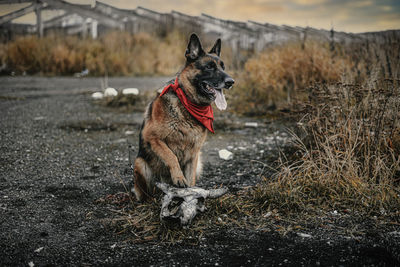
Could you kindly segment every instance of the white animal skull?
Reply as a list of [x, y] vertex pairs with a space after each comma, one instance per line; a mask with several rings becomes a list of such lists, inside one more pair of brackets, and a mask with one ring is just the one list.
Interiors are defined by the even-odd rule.
[[228, 190], [227, 188], [215, 189], [206, 190], [198, 187], [180, 188], [173, 187], [164, 183], [156, 183], [157, 187], [162, 190], [166, 194], [163, 198], [160, 216], [161, 220], [166, 220], [179, 221], [181, 225], [185, 226], [190, 224], [192, 220], [197, 214], [198, 211], [203, 212], [205, 208], [204, 202], [207, 197], [212, 198], [216, 198], [221, 196], [225, 194]]

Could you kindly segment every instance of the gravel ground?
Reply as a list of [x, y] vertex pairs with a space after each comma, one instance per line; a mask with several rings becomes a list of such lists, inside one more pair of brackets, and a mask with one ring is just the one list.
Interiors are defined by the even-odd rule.
[[[169, 266], [177, 265], [190, 266], [198, 265], [253, 266], [277, 265], [290, 266], [375, 266], [400, 266], [400, 232], [399, 221], [388, 227], [382, 226], [374, 219], [359, 221], [334, 214], [330, 219], [336, 227], [310, 228], [283, 234], [273, 231], [260, 231], [236, 228], [222, 228], [205, 234], [200, 243], [195, 245], [183, 243], [172, 245], [157, 243], [134, 244], [125, 241], [126, 237], [119, 236], [103, 225], [102, 220], [112, 216], [112, 210], [95, 201], [107, 195], [125, 191], [125, 187], [132, 179], [129, 164], [128, 146], [138, 147], [138, 131], [142, 118], [142, 113], [125, 113], [94, 104], [89, 95], [101, 87], [100, 78], [76, 78], [0, 77], [0, 266], [92, 265]], [[235, 190], [258, 183], [263, 175], [269, 176], [264, 163], [276, 154], [275, 146], [285, 141], [287, 137], [281, 127], [258, 120], [258, 127], [245, 127], [245, 122], [255, 120], [219, 114], [216, 120], [216, 135], [209, 135], [203, 151], [205, 162], [204, 174], [198, 185], [206, 188], [221, 184]], [[158, 77], [154, 78], [110, 78], [108, 84], [114, 88], [136, 87], [142, 90], [153, 90], [160, 87], [168, 78]], [[234, 153], [233, 160], [225, 161], [217, 157], [220, 149], [228, 149]], [[360, 225], [369, 231], [357, 231]], [[346, 229], [339, 232], [331, 229]]]

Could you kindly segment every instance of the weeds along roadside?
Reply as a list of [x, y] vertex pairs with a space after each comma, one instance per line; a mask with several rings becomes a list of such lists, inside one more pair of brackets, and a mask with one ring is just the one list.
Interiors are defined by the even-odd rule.
[[[9, 42], [0, 44], [0, 67], [5, 74], [13, 72], [17, 75], [23, 74], [52, 76], [57, 75], [72, 75], [88, 68], [90, 76], [142, 76], [175, 75], [184, 62], [184, 53], [187, 43], [187, 36], [180, 32], [173, 31], [162, 37], [146, 33], [131, 34], [126, 32], [114, 31], [106, 34], [97, 39], [85, 38], [80, 38], [76, 36], [63, 36], [55, 34], [39, 38], [35, 36], [20, 36]], [[232, 51], [228, 46], [223, 47], [224, 58], [227, 66], [232, 65]], [[211, 46], [211, 40], [205, 39], [205, 47]]]
[[176, 73], [176, 66], [180, 66], [184, 59], [183, 51], [185, 50], [186, 41], [184, 36], [177, 32], [172, 32], [163, 38], [143, 33], [133, 35], [125, 32], [111, 32], [95, 40], [88, 38], [83, 39], [75, 36], [67, 36], [51, 35], [41, 38], [34, 36], [28, 36], [18, 37], [14, 40], [0, 46], [0, 53], [1, 65], [6, 65], [9, 70], [19, 74], [25, 73], [30, 74], [55, 75], [70, 75], [88, 68], [91, 76], [102, 76], [106, 75], [117, 76], [170, 75]]
[[[314, 57], [314, 52], [308, 55], [301, 55], [319, 66], [315, 68], [304, 64], [298, 68], [292, 66], [286, 71], [281, 64], [275, 65], [281, 72], [294, 77], [318, 70], [308, 78], [288, 79], [282, 79], [286, 85], [295, 88], [298, 100], [290, 103], [291, 109], [297, 116], [298, 121], [296, 134], [293, 134], [297, 151], [288, 159], [288, 155], [282, 156], [276, 176], [259, 185], [253, 192], [254, 200], [269, 208], [276, 208], [287, 213], [323, 210], [346, 210], [368, 215], [387, 215], [399, 217], [400, 213], [400, 77], [399, 40], [387, 40], [383, 43], [366, 43], [345, 47], [331, 54], [320, 52], [320, 60], [333, 62], [320, 64]], [[344, 66], [339, 73], [325, 68], [334, 68]], [[292, 61], [300, 60], [293, 53]], [[278, 62], [287, 62], [280, 58]]]

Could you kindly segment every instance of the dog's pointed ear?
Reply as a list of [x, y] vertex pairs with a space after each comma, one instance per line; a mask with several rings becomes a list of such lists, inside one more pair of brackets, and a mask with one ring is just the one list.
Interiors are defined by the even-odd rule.
[[205, 54], [205, 53], [202, 47], [199, 37], [194, 33], [190, 36], [190, 38], [186, 51], [185, 56], [187, 59], [192, 61], [195, 60], [201, 56]]
[[209, 53], [213, 53], [217, 55], [219, 57], [220, 57], [221, 49], [221, 40], [219, 37], [216, 42], [212, 48]]

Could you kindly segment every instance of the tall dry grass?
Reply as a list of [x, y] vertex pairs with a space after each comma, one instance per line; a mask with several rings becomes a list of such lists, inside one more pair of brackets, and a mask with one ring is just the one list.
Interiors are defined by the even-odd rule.
[[[316, 82], [334, 82], [339, 81], [342, 73], [352, 67], [352, 62], [345, 57], [339, 56], [335, 57], [327, 44], [316, 42], [307, 42], [304, 47], [299, 43], [290, 43], [280, 46], [269, 48], [259, 54], [256, 54], [245, 63], [243, 72], [238, 77], [239, 83], [234, 90], [233, 104], [240, 113], [250, 115], [264, 115], [270, 109], [274, 109], [282, 103], [289, 103], [294, 96], [298, 97], [298, 91], [305, 88], [309, 85]], [[247, 105], [241, 105], [244, 101]]]
[[253, 192], [254, 199], [264, 206], [276, 208], [290, 212], [323, 209], [353, 210], [364, 213], [386, 215], [400, 214], [400, 79], [399, 56], [400, 44], [394, 39], [385, 43], [353, 46], [339, 53], [347, 54], [353, 64], [348, 73], [341, 78], [343, 82], [331, 83], [317, 83], [309, 86], [302, 93], [308, 97], [296, 105], [295, 109], [299, 119], [299, 132], [294, 136], [297, 152], [289, 155], [292, 159], [286, 160], [284, 155], [281, 159], [281, 164], [274, 179], [266, 181], [258, 186]]
[[127, 76], [136, 75], [171, 75], [177, 72], [184, 61], [184, 54], [187, 38], [178, 32], [172, 32], [163, 38], [143, 33], [133, 35], [125, 32], [111, 32], [96, 40], [90, 39], [81, 39], [75, 36], [62, 37], [55, 35], [45, 37], [40, 39], [35, 36], [20, 37], [15, 40], [0, 46], [0, 52], [2, 62], [6, 63], [8, 68], [17, 73], [56, 75], [69, 75], [81, 71], [86, 68], [90, 71], [90, 75], [98, 76], [109, 75], [122, 75]]
[[283, 161], [275, 180], [263, 184], [256, 190], [255, 197], [264, 202], [287, 211], [303, 211], [311, 208], [316, 209], [324, 209], [355, 210], [370, 213], [400, 212], [400, 84], [398, 80], [383, 80], [360, 86], [350, 84], [320, 85], [310, 88], [310, 100], [306, 104], [307, 109], [300, 123], [302, 138], [296, 136], [295, 143], [301, 156], [294, 161]]

